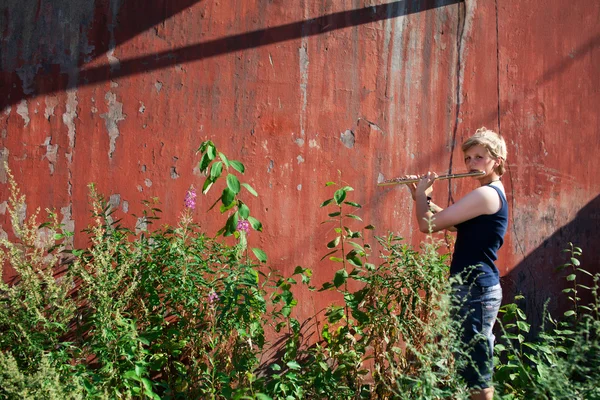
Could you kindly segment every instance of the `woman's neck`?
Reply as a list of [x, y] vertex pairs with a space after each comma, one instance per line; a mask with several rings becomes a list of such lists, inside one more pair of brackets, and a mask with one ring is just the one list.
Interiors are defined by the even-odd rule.
[[481, 180], [480, 178], [480, 186], [484, 186], [492, 183], [500, 181], [500, 177], [499, 176], [495, 174], [492, 174], [488, 176], [484, 176]]

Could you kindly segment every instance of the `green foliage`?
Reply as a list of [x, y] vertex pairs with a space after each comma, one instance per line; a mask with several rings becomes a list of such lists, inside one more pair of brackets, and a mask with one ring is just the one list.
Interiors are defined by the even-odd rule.
[[[89, 186], [93, 221], [86, 230], [90, 242], [85, 249], [71, 249], [71, 237], [50, 210], [46, 222], [38, 225], [38, 211], [24, 222], [18, 216], [26, 203], [9, 171], [11, 194], [8, 204], [15, 241], [0, 238], [0, 263], [16, 271], [16, 280], [6, 283], [0, 278], [0, 398], [19, 399], [139, 398], [144, 399], [417, 399], [468, 398], [468, 391], [458, 375], [460, 322], [451, 317], [456, 305], [451, 303], [447, 256], [431, 237], [416, 250], [396, 235], [372, 236], [373, 226], [363, 223], [360, 204], [350, 199], [355, 190], [344, 183], [328, 182], [334, 193], [320, 205], [326, 209], [331, 235], [324, 240], [322, 262], [336, 265], [330, 279], [319, 288], [311, 287], [312, 269], [298, 266], [289, 277], [270, 269], [265, 251], [247, 246], [249, 227], [258, 232], [263, 228], [240, 196], [246, 192], [257, 197], [255, 189], [239, 180], [245, 165], [229, 159], [209, 141], [200, 145], [200, 170], [207, 175], [202, 190], [205, 194], [220, 181], [224, 186], [212, 209], [218, 202], [226, 221], [216, 238], [208, 236], [194, 223], [190, 209], [184, 211], [177, 226], [157, 226], [161, 212], [156, 202], [146, 202], [146, 210], [138, 219], [149, 229], [129, 229], [114, 219], [114, 210], [93, 185]], [[580, 249], [570, 244], [568, 261], [562, 267], [571, 286], [564, 291], [572, 305], [559, 322], [547, 315], [537, 337], [517, 303], [501, 307], [501, 334], [496, 349], [496, 395], [502, 399], [600, 399], [600, 318], [599, 275], [589, 274], [579, 263]], [[300, 284], [338, 299], [316, 318], [317, 339], [307, 343], [304, 322], [293, 314], [298, 302], [294, 295]], [[276, 348], [276, 359], [263, 361], [266, 350]], [[218, 240], [220, 235], [238, 240], [233, 246]], [[275, 343], [267, 343], [268, 332], [277, 339]], [[581, 299], [592, 297], [588, 305]]]
[[[600, 323], [600, 274], [593, 275], [581, 267], [578, 258], [582, 253], [581, 249], [569, 242], [569, 261], [558, 269], [570, 271], [565, 280], [573, 286], [564, 290], [572, 304], [571, 308], [564, 313], [564, 318], [560, 321], [555, 320], [544, 308], [544, 323], [539, 334], [528, 340], [530, 329], [525, 313], [514, 303], [504, 305], [500, 311], [502, 317], [500, 323], [503, 334], [496, 348], [496, 371], [495, 376], [497, 390], [500, 397], [506, 399], [600, 399]], [[586, 291], [591, 295], [592, 301], [586, 305], [581, 304], [580, 291]], [[587, 286], [579, 283], [579, 274], [592, 281], [593, 285]], [[523, 300], [518, 295], [515, 300]]]

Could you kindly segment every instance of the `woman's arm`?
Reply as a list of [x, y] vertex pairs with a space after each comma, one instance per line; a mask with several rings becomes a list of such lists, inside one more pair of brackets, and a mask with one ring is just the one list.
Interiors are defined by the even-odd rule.
[[[429, 201], [429, 208], [433, 215], [441, 212], [442, 210], [443, 212], [443, 208], [442, 208], [431, 201]], [[449, 226], [451, 227], [447, 227], [446, 229], [453, 232], [455, 232], [458, 230], [453, 226]]]
[[492, 214], [498, 210], [501, 204], [498, 196], [495, 190], [484, 186], [476, 189], [471, 192], [454, 204], [436, 213], [432, 213], [427, 203], [427, 198], [426, 191], [433, 183], [435, 179], [435, 174], [429, 173], [422, 178], [417, 187], [416, 194], [416, 214], [420, 231], [426, 233], [430, 232], [435, 232], [453, 227], [458, 224], [481, 215], [488, 214]]

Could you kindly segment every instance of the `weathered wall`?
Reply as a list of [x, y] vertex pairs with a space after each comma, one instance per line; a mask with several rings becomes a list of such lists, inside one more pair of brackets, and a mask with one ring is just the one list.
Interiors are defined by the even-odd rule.
[[[526, 291], [534, 307], [559, 288], [552, 268], [562, 262], [556, 250], [572, 240], [584, 248], [587, 265], [598, 270], [598, 170], [600, 82], [600, 3], [586, 0], [533, 2], [524, 0], [428, 1], [329, 0], [325, 1], [241, 0], [163, 0], [151, 2], [136, 0], [5, 0], [0, 7], [0, 159], [8, 162], [26, 194], [28, 216], [37, 206], [57, 208], [64, 223], [76, 232], [84, 228], [88, 219], [87, 184], [95, 181], [133, 226], [143, 199], [158, 195], [167, 221], [174, 222], [182, 208], [185, 191], [192, 184], [201, 185], [195, 150], [204, 139], [212, 139], [223, 152], [247, 165], [246, 179], [261, 195], [248, 204], [266, 228], [263, 234], [251, 234], [250, 245], [265, 248], [273, 265], [287, 274], [297, 265], [314, 268], [316, 285], [331, 278], [337, 266], [318, 262], [332, 233], [318, 205], [332, 193], [323, 183], [339, 177], [355, 188], [353, 199], [364, 206], [359, 215], [377, 227], [376, 235], [392, 229], [416, 244], [424, 237], [414, 229], [413, 204], [405, 188], [376, 188], [378, 176], [389, 178], [403, 174], [463, 169], [459, 144], [476, 128], [483, 125], [503, 133], [509, 146], [509, 171], [505, 179], [511, 210], [511, 227], [499, 261], [508, 291]], [[436, 185], [436, 203], [446, 204], [474, 186], [471, 180]], [[299, 293], [301, 316], [310, 317], [331, 301], [327, 294]], [[195, 217], [212, 233], [224, 219], [216, 213], [204, 213], [215, 197], [202, 199]], [[11, 235], [5, 210], [8, 196], [5, 171], [0, 166], [0, 235]], [[78, 235], [76, 245], [86, 242]]]

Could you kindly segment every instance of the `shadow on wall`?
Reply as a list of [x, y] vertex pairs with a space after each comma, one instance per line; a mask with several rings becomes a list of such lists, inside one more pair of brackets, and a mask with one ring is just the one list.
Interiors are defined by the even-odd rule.
[[[600, 254], [598, 250], [600, 246], [600, 196], [597, 196], [579, 211], [573, 220], [559, 229], [526, 257], [509, 273], [502, 278], [504, 297], [504, 303], [511, 303], [516, 294], [523, 294], [525, 299], [519, 303], [526, 313], [533, 327], [539, 327], [545, 303], [548, 301], [548, 309], [555, 318], [559, 316], [572, 305], [566, 294], [562, 294], [562, 290], [573, 285], [564, 278], [572, 271], [557, 272], [557, 267], [568, 262], [570, 255], [562, 250], [569, 247], [569, 242], [583, 250], [583, 254], [579, 259], [583, 268], [592, 273], [600, 273]], [[591, 284], [591, 279], [583, 273], [578, 273], [578, 282], [587, 285]], [[586, 291], [579, 292], [583, 302], [588, 303], [592, 300]]]
[[[112, 53], [115, 48], [137, 35], [153, 27], [160, 38], [160, 23], [196, 3], [209, 4], [209, 0], [155, 0], [150, 8], [144, 0], [6, 0], [6, 4], [0, 7], [0, 30], [2, 37], [0, 43], [0, 93], [0, 110], [34, 96], [48, 94], [199, 60], [233, 52], [321, 34], [350, 27], [398, 17], [459, 3], [464, 0], [403, 0], [346, 11], [333, 13], [310, 19], [234, 35], [189, 45], [171, 50], [118, 60]], [[108, 57], [108, 63], [86, 68], [85, 65], [104, 54]]]

